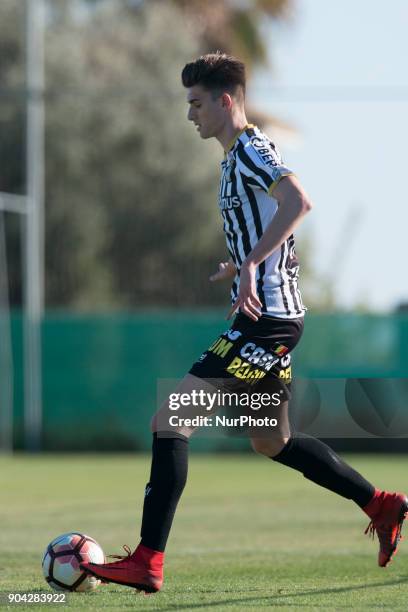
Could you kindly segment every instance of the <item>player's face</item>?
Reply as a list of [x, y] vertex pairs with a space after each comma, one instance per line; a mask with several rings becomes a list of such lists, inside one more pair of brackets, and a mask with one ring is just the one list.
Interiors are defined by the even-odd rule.
[[201, 138], [206, 139], [216, 137], [222, 130], [224, 126], [226, 118], [226, 113], [223, 101], [222, 96], [214, 97], [214, 95], [199, 85], [196, 85], [188, 89], [187, 100], [189, 105], [188, 120], [192, 121], [196, 126]]

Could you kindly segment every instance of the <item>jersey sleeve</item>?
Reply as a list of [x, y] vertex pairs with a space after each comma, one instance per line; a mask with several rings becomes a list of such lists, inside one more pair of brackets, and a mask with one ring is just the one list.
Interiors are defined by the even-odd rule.
[[280, 154], [270, 142], [258, 138], [254, 138], [246, 143], [245, 145], [241, 143], [237, 150], [237, 169], [247, 178], [247, 182], [256, 188], [260, 188], [271, 195], [278, 182], [285, 176], [289, 176], [294, 174], [290, 169], [283, 164]]

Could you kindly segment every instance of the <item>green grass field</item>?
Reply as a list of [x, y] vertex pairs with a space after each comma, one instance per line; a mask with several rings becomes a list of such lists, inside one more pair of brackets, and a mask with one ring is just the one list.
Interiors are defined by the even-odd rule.
[[[187, 487], [179, 507], [167, 552], [166, 579], [162, 593], [147, 597], [120, 586], [101, 586], [94, 594], [69, 594], [67, 607], [78, 610], [122, 610], [128, 608], [143, 610], [255, 610], [259, 608], [325, 610], [382, 608], [388, 610], [408, 610], [408, 546], [402, 546], [393, 563], [386, 570], [376, 567], [377, 544], [362, 534], [369, 521], [355, 505], [317, 487], [295, 472], [255, 455], [192, 456]], [[48, 542], [63, 531], [79, 530], [96, 538], [107, 553], [121, 553], [121, 544], [128, 543], [133, 548], [138, 539], [143, 491], [150, 462], [148, 456], [52, 456], [0, 458], [1, 509], [0, 514], [0, 589], [1, 605], [5, 606], [5, 592], [40, 592], [48, 589], [41, 572], [42, 553]], [[349, 458], [354, 466], [380, 487], [402, 489], [406, 481], [406, 457], [381, 458], [356, 456]], [[64, 608], [60, 605], [18, 604], [7, 608], [22, 610]]]

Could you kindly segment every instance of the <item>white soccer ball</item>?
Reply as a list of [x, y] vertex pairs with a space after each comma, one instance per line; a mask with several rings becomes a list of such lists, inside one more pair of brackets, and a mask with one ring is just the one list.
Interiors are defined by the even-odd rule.
[[83, 592], [95, 590], [101, 582], [96, 577], [86, 574], [80, 567], [81, 562], [105, 563], [105, 556], [102, 549], [94, 539], [86, 535], [76, 532], [71, 532], [59, 536], [52, 541], [48, 546], [43, 556], [42, 567], [44, 576], [49, 585], [56, 591], [72, 591]]

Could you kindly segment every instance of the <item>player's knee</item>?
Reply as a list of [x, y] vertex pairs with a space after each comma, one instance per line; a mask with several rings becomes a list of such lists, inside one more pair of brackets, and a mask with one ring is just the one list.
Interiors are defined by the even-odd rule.
[[160, 411], [155, 413], [150, 422], [150, 428], [152, 433], [166, 432], [168, 434], [174, 433], [183, 435], [185, 437], [189, 438], [194, 432], [196, 428], [191, 427], [187, 427], [183, 425], [177, 426], [169, 426], [168, 422], [163, 419]]
[[251, 439], [251, 444], [254, 451], [259, 454], [269, 457], [273, 457], [279, 454], [289, 440], [290, 435], [278, 436], [271, 438], [255, 438]]

